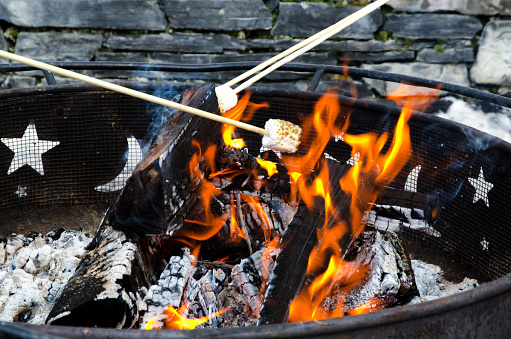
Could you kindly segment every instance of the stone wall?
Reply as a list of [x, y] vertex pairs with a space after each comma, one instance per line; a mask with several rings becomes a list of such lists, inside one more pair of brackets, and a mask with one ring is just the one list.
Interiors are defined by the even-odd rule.
[[[37, 59], [55, 61], [104, 61], [195, 64], [264, 60], [356, 11], [368, 1], [352, 1], [200, 0], [0, 0], [0, 48]], [[392, 0], [387, 4], [295, 61], [313, 64], [341, 65], [347, 60], [350, 66], [419, 76], [506, 93], [511, 84], [511, 0]], [[199, 79], [221, 83], [230, 80], [236, 73], [225, 72], [216, 75], [184, 73], [170, 76], [164, 73], [139, 70], [135, 72], [117, 71], [88, 72], [100, 78], [112, 79], [147, 78]], [[33, 86], [45, 82], [40, 71], [0, 75], [2, 88]], [[296, 74], [275, 74], [263, 80], [274, 86], [282, 86], [305, 89], [308, 80]], [[393, 89], [393, 85], [374, 81], [368, 81], [358, 85], [382, 94]], [[58, 83], [71, 81], [57, 78]]]

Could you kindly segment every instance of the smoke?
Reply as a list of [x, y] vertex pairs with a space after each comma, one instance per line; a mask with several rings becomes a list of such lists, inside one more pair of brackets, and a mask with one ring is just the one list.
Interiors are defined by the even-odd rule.
[[[176, 114], [177, 110], [172, 108], [148, 102], [146, 104], [146, 115], [150, 116], [151, 122], [149, 125], [145, 136], [141, 143], [143, 154], [146, 154], [152, 142], [158, 134], [161, 129], [167, 122], [171, 118]], [[172, 86], [170, 82], [168, 86], [159, 86], [157, 81], [152, 93], [147, 93], [154, 96], [176, 102], [181, 102], [182, 92], [176, 89], [177, 86]], [[137, 69], [134, 73], [141, 72], [155, 72], [160, 73], [159, 69], [151, 66]], [[139, 90], [146, 92], [146, 89], [141, 87]]]
[[[506, 109], [495, 109], [491, 112], [485, 112], [479, 107], [473, 106], [462, 100], [447, 96], [444, 100], [452, 102], [446, 113], [441, 112], [437, 113], [437, 116], [461, 123], [500, 138], [511, 143], [511, 112]], [[469, 141], [473, 144], [476, 151], [483, 151], [488, 147], [489, 139], [475, 134], [473, 130], [469, 129], [465, 129], [464, 131]]]

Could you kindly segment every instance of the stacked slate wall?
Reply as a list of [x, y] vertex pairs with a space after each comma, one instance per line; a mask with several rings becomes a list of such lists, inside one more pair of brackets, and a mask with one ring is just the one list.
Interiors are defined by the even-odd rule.
[[[195, 64], [264, 60], [356, 11], [369, 1], [188, 0], [0, 0], [0, 48], [33, 58], [52, 61], [102, 61]], [[412, 75], [481, 88], [507, 95], [511, 82], [511, 0], [392, 0], [387, 4], [299, 58], [295, 62], [314, 64], [341, 65], [346, 62], [351, 66]], [[96, 71], [87, 73], [107, 80], [148, 79], [202, 80], [223, 83], [240, 73], [202, 74], [184, 73], [172, 75], [140, 69], [136, 71]], [[46, 84], [41, 71], [0, 74], [1, 88], [25, 87]], [[266, 84], [291, 88], [306, 89], [310, 75], [286, 74], [275, 74], [264, 79]], [[382, 95], [394, 87], [377, 81], [358, 83], [367, 95], [373, 91]], [[57, 77], [58, 83], [73, 82]], [[1, 58], [0, 63], [9, 62]]]

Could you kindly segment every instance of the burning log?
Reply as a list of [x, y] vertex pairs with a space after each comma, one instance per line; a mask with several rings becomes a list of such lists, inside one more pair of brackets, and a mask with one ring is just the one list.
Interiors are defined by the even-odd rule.
[[343, 308], [347, 314], [356, 314], [365, 307], [379, 309], [383, 306], [388, 307], [406, 304], [415, 297], [419, 295], [410, 261], [403, 248], [396, 234], [392, 232], [388, 232], [382, 235], [379, 231], [366, 231], [359, 236], [347, 252], [345, 259], [352, 265], [360, 267], [369, 265], [368, 272], [355, 289], [351, 289], [346, 293], [341, 291], [342, 299], [339, 294], [335, 297], [343, 301]]
[[[296, 296], [303, 284], [306, 276], [306, 271], [311, 251], [318, 241], [316, 233], [318, 229], [331, 227], [335, 220], [326, 215], [325, 201], [318, 197], [314, 199], [314, 209], [308, 208], [302, 199], [299, 205], [296, 214], [283, 235], [281, 242], [282, 248], [278, 256], [266, 293], [259, 317], [258, 324], [281, 323], [287, 321], [290, 303]], [[348, 215], [351, 199], [342, 190], [339, 185], [339, 179], [344, 176], [349, 168], [348, 165], [335, 164], [329, 167], [329, 182], [334, 184], [331, 195], [333, 199], [332, 204], [339, 215]], [[342, 240], [349, 241], [349, 235]]]
[[[190, 179], [188, 165], [196, 150], [191, 141], [192, 136], [197, 144], [205, 148], [209, 144], [217, 144], [220, 139], [220, 126], [211, 129], [211, 123], [204, 119], [178, 111], [162, 129], [153, 142], [151, 149], [128, 180], [123, 190], [108, 211], [94, 239], [88, 247], [88, 252], [80, 263], [75, 275], [71, 278], [47, 319], [47, 323], [97, 327], [131, 327], [138, 321], [137, 301], [142, 298], [138, 290], [141, 286], [150, 286], [165, 266], [169, 253], [161, 248], [159, 236], [171, 231], [182, 224], [187, 213], [197, 199], [198, 182]], [[184, 92], [182, 100], [191, 105], [209, 108], [217, 108], [213, 85], [201, 87], [192, 92]], [[109, 313], [109, 317], [102, 316], [105, 312]]]
[[441, 208], [438, 196], [434, 195], [428, 195], [387, 187], [378, 197], [371, 210], [367, 218], [367, 224], [372, 226], [379, 230], [397, 232], [402, 228], [421, 231], [432, 236], [439, 237], [441, 234], [432, 227], [433, 222], [438, 218]]
[[156, 326], [163, 326], [163, 321], [165, 316], [163, 312], [165, 308], [171, 305], [176, 308], [180, 306], [185, 290], [191, 276], [195, 259], [190, 253], [189, 249], [185, 248], [182, 256], [174, 256], [169, 259], [169, 262], [161, 274], [157, 284], [150, 287], [148, 292], [141, 303], [139, 303], [139, 309], [146, 312], [141, 322], [144, 329], [149, 321], [153, 321]]

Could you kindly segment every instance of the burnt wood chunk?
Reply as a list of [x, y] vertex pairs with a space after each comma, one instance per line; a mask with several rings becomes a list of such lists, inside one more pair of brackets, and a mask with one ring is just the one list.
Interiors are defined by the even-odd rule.
[[[175, 117], [160, 130], [148, 153], [134, 171], [132, 176], [128, 179], [124, 188], [113, 205], [107, 219], [111, 225], [128, 233], [140, 236], [151, 234], [162, 234], [171, 230], [182, 223], [186, 214], [197, 199], [198, 180], [191, 180], [190, 169], [190, 160], [194, 154], [204, 152], [209, 145], [218, 145], [221, 140], [221, 124], [197, 116], [182, 112], [176, 112]], [[198, 107], [203, 110], [220, 114], [213, 84], [198, 87], [194, 92], [188, 91], [183, 94], [183, 103], [189, 106]]]
[[[321, 198], [316, 198], [312, 209], [307, 208], [304, 202], [300, 201], [296, 214], [286, 230], [281, 240], [281, 250], [277, 258], [275, 266], [266, 291], [264, 301], [262, 305], [258, 322], [259, 325], [286, 322], [288, 317], [290, 303], [296, 296], [304, 283], [306, 276], [307, 265], [311, 251], [318, 241], [316, 231], [325, 224], [325, 201]], [[330, 163], [329, 170], [330, 182], [332, 186], [332, 202], [339, 215], [349, 217], [349, 210], [351, 197], [346, 195], [340, 187], [339, 180], [348, 170], [350, 166]], [[352, 234], [347, 234], [341, 241], [346, 249]], [[332, 226], [335, 220], [327, 220], [328, 227]]]
[[[181, 112], [177, 112], [162, 128], [154, 140], [148, 153], [139, 164], [116, 200], [107, 212], [92, 242], [88, 247], [88, 252], [80, 263], [75, 274], [68, 282], [63, 292], [47, 318], [47, 323], [75, 326], [100, 327], [115, 327], [120, 328], [133, 326], [138, 320], [137, 299], [142, 299], [138, 295], [139, 288], [143, 286], [148, 287], [157, 280], [171, 254], [161, 248], [160, 236], [183, 222], [188, 211], [198, 198], [197, 183], [191, 180], [189, 165], [190, 160], [195, 153], [211, 144], [217, 144], [221, 141], [220, 134], [220, 124], [196, 116]], [[181, 103], [212, 112], [219, 112], [213, 85], [209, 84], [184, 92]]]

